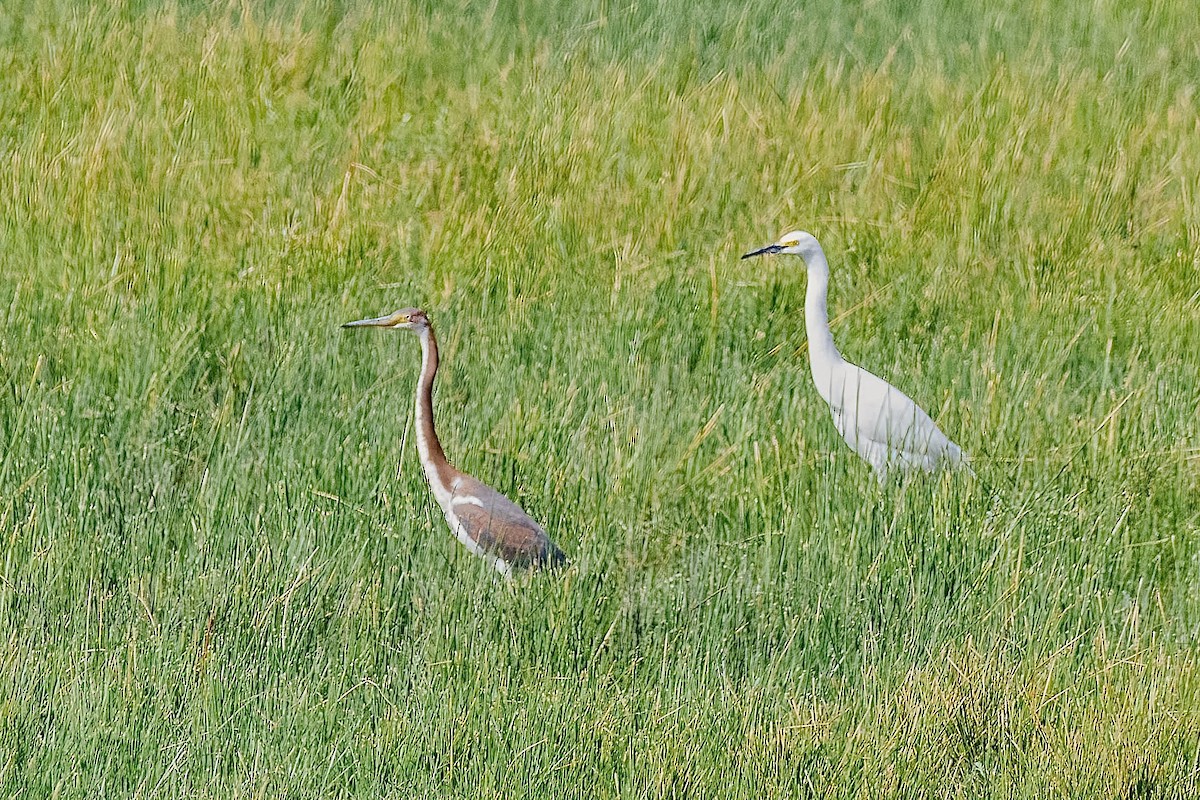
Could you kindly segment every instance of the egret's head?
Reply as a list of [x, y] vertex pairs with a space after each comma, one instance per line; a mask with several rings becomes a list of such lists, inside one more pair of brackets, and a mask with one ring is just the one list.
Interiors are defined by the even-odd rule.
[[812, 234], [802, 231], [793, 231], [784, 235], [775, 243], [744, 254], [740, 257], [744, 259], [756, 256], [775, 253], [798, 255], [802, 256], [807, 262], [810, 255], [821, 252], [820, 245]]
[[364, 319], [347, 323], [341, 326], [345, 328], [358, 327], [376, 327], [392, 329], [402, 329], [421, 333], [430, 327], [429, 319], [423, 310], [415, 308], [405, 308], [381, 317]]

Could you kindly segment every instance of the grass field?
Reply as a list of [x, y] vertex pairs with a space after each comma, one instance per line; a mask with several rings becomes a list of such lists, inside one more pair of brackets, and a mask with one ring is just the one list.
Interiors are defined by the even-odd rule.
[[[1194, 797], [1200, 788], [1200, 51], [1193, 2], [901, 2], [551, 3], [113, 3], [87, 10], [67, 0], [19, 0], [0, 7], [0, 634], [0, 793], [7, 797]], [[878, 484], [838, 437], [807, 372], [803, 269], [790, 258], [741, 263], [736, 256], [798, 226], [818, 235], [831, 259], [833, 332], [846, 356], [901, 385], [972, 455], [980, 476]], [[443, 345], [436, 409], [449, 458], [519, 500], [575, 561], [567, 574], [508, 585], [453, 541], [423, 483], [410, 430], [419, 348], [402, 334], [339, 331], [339, 323], [408, 305], [428, 309]]]

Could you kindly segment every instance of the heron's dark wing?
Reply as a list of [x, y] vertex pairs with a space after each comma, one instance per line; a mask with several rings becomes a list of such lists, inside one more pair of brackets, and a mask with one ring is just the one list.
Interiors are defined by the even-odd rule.
[[484, 552], [491, 553], [516, 568], [544, 568], [565, 565], [567, 559], [542, 528], [511, 500], [471, 476], [463, 475], [457, 480], [452, 501], [453, 510], [466, 534], [474, 540]]

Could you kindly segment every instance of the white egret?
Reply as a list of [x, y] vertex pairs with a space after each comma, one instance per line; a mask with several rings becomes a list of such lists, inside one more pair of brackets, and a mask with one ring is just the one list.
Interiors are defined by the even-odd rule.
[[422, 372], [415, 392], [415, 423], [418, 452], [427, 482], [451, 530], [469, 552], [485, 559], [507, 578], [511, 578], [514, 571], [565, 566], [568, 560], [542, 528], [511, 500], [475, 478], [455, 468], [447, 460], [434, 427], [432, 404], [432, 388], [439, 362], [436, 338], [426, 312], [415, 308], [406, 308], [385, 316], [346, 323], [343, 327], [373, 327], [408, 330], [419, 336], [422, 352]]
[[962, 468], [970, 471], [967, 456], [910, 397], [881, 378], [844, 359], [834, 344], [828, 321], [827, 306], [829, 267], [821, 246], [811, 233], [795, 231], [782, 236], [776, 243], [742, 255], [743, 259], [766, 254], [787, 254], [800, 256], [808, 267], [805, 311], [811, 370], [817, 391], [829, 406], [836, 428], [848, 445], [874, 469], [881, 482], [891, 470], [932, 472], [944, 468]]

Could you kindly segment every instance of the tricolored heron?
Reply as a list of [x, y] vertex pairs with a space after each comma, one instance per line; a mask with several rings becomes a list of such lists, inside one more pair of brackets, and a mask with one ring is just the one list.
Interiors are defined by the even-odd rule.
[[743, 259], [766, 254], [800, 255], [807, 266], [807, 283], [805, 313], [812, 376], [819, 394], [829, 406], [836, 428], [849, 446], [873, 468], [881, 482], [892, 469], [933, 471], [943, 468], [963, 468], [970, 471], [967, 455], [943, 433], [925, 411], [904, 393], [879, 377], [844, 359], [834, 344], [827, 317], [829, 267], [821, 246], [812, 234], [795, 230], [783, 236], [775, 243], [742, 255]]
[[428, 317], [421, 309], [406, 308], [385, 316], [346, 323], [343, 327], [371, 327], [408, 330], [418, 335], [422, 352], [422, 371], [415, 391], [415, 424], [418, 453], [429, 486], [451, 530], [468, 551], [485, 559], [507, 578], [511, 578], [514, 572], [563, 566], [568, 563], [562, 551], [553, 543], [544, 530], [517, 505], [506, 497], [477, 479], [457, 469], [448, 462], [435, 430], [432, 406], [432, 389], [439, 362], [436, 337]]

